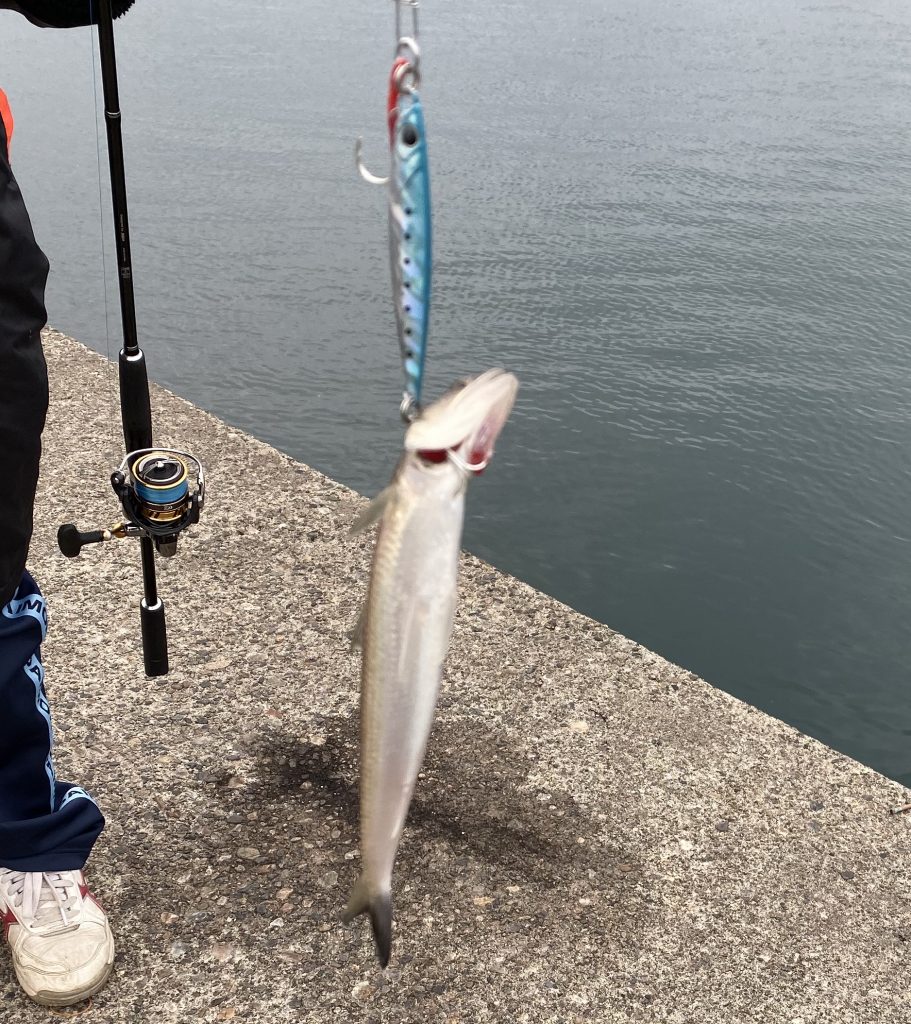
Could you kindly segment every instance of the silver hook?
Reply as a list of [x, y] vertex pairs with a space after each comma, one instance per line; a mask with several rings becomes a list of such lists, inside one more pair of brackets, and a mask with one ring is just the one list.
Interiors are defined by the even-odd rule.
[[355, 149], [355, 158], [357, 170], [363, 179], [369, 184], [384, 185], [388, 185], [389, 181], [389, 176], [378, 176], [371, 173], [365, 166], [362, 157], [363, 141], [360, 137], [356, 140]]
[[469, 463], [458, 454], [455, 449], [449, 449], [446, 454], [448, 460], [467, 476], [479, 473], [486, 469], [490, 461], [490, 456], [477, 463]]
[[[396, 51], [397, 58], [403, 58], [406, 62], [397, 69], [394, 79], [394, 85], [399, 94], [407, 94], [415, 98], [420, 82], [419, 64], [420, 60], [420, 48], [414, 37], [400, 37]], [[355, 158], [357, 170], [363, 179], [370, 184], [387, 185], [390, 180], [388, 176], [379, 176], [372, 173], [364, 164], [362, 154], [363, 140], [358, 137], [355, 147]]]

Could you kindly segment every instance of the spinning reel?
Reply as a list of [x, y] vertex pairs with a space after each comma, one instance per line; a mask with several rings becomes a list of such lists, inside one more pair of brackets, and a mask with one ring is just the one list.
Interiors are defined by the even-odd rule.
[[165, 608], [157, 590], [155, 564], [155, 551], [168, 558], [175, 554], [180, 533], [189, 526], [198, 522], [205, 498], [205, 478], [202, 464], [193, 456], [185, 452], [154, 448], [140, 448], [129, 453], [111, 476], [111, 484], [121, 503], [126, 520], [107, 528], [83, 533], [72, 523], [59, 526], [57, 538], [61, 553], [70, 558], [78, 556], [84, 545], [131, 537], [139, 538], [143, 578], [143, 597], [140, 603], [140, 619], [145, 670], [149, 677], [165, 675], [169, 669]]
[[147, 448], [129, 453], [111, 476], [111, 484], [121, 503], [126, 521], [101, 530], [80, 532], [74, 524], [63, 524], [58, 531], [58, 546], [66, 557], [77, 557], [85, 545], [129, 537], [148, 537], [153, 543], [158, 553], [165, 557], [172, 557], [176, 552], [179, 534], [189, 526], [198, 522], [205, 500], [205, 479], [203, 466], [195, 457], [185, 452], [167, 449]]

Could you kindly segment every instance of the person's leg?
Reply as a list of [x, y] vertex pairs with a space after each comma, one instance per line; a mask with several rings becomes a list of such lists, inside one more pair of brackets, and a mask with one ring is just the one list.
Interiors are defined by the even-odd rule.
[[0, 868], [29, 872], [81, 870], [105, 822], [94, 800], [80, 787], [57, 781], [52, 757], [53, 735], [39, 647], [46, 635], [47, 617], [45, 601], [32, 577], [26, 572], [12, 599], [0, 609], [0, 755]]
[[0, 115], [0, 920], [18, 978], [29, 997], [50, 1005], [65, 1005], [88, 997], [105, 983], [113, 960], [113, 942], [106, 916], [87, 889], [81, 869], [105, 821], [94, 802], [83, 789], [56, 781], [52, 756], [52, 728], [39, 649], [47, 629], [46, 602], [25, 567], [30, 539], [42, 433], [47, 407], [47, 377], [39, 334], [46, 318], [43, 295], [49, 265], [33, 236], [25, 206], [9, 165], [7, 138], [8, 119]]
[[113, 964], [114, 943], [106, 916], [89, 891], [81, 870], [105, 822], [97, 806], [84, 789], [57, 780], [52, 755], [53, 735], [39, 647], [47, 629], [46, 602], [29, 574], [25, 573], [11, 600], [0, 609], [0, 916], [19, 982], [30, 997], [47, 1005], [67, 1005], [89, 997], [105, 983]]

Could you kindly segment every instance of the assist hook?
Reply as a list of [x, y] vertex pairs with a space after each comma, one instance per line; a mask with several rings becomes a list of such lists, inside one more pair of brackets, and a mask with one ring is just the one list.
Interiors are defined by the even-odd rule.
[[[397, 119], [399, 97], [403, 95], [415, 96], [420, 83], [420, 49], [415, 35], [398, 37], [395, 60], [391, 72], [387, 108], [387, 116], [391, 146], [394, 142], [394, 136]], [[363, 140], [360, 136], [355, 142], [355, 163], [360, 176], [369, 184], [388, 185], [390, 180], [389, 176], [374, 175], [365, 165], [363, 159]], [[417, 32], [417, 3], [414, 2], [414, 31]], [[399, 8], [397, 4], [397, 29], [398, 27]]]

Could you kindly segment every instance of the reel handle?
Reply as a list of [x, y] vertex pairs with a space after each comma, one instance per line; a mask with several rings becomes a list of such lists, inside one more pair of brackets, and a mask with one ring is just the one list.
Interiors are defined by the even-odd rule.
[[78, 557], [83, 546], [95, 543], [100, 543], [106, 540], [105, 531], [97, 530], [83, 533], [79, 531], [75, 524], [69, 523], [60, 526], [57, 533], [58, 546], [63, 555], [69, 558]]

